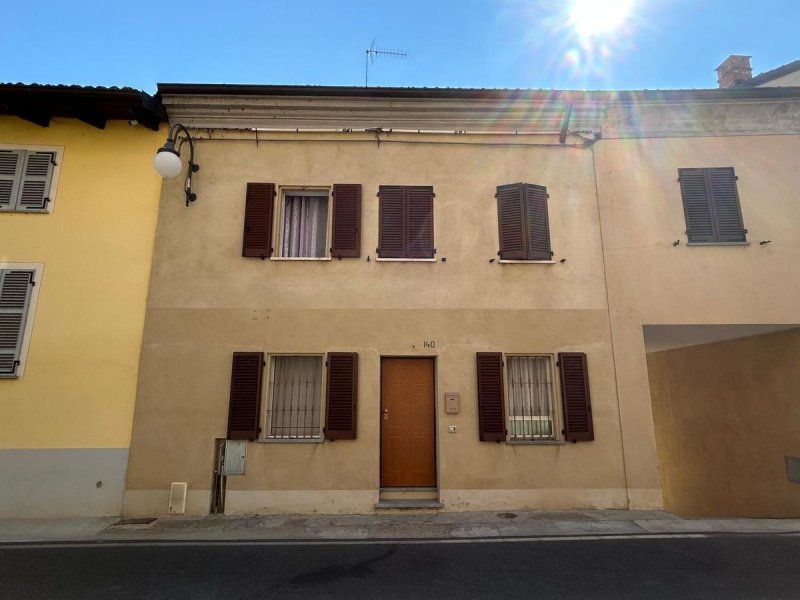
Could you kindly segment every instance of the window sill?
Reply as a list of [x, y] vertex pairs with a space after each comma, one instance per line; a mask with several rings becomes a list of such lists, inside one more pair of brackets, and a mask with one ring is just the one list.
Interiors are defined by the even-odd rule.
[[752, 243], [749, 241], [742, 242], [687, 242], [686, 246], [748, 246]]
[[535, 445], [568, 445], [569, 443], [563, 440], [507, 440], [507, 445], [528, 445], [526, 446]]
[[19, 379], [20, 377], [19, 375], [13, 374], [0, 374], [0, 379]]
[[330, 257], [270, 257], [270, 261], [330, 261], [333, 259]]
[[377, 257], [375, 262], [429, 262], [433, 263], [439, 260], [435, 258], [383, 258]]
[[557, 262], [554, 260], [522, 260], [504, 259], [500, 259], [497, 263], [504, 264], [554, 264]]
[[325, 441], [323, 437], [317, 438], [299, 438], [295, 439], [285, 438], [260, 438], [255, 441], [258, 443], [288, 443], [292, 444], [301, 443], [322, 443]]

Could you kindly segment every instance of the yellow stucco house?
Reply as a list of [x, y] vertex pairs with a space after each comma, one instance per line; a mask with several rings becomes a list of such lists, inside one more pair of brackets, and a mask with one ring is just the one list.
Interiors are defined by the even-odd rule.
[[194, 138], [197, 201], [185, 208], [182, 178], [164, 183], [150, 283], [124, 510], [129, 515], [286, 512], [360, 513], [407, 508], [434, 510], [493, 510], [519, 508], [665, 508], [685, 514], [800, 516], [800, 416], [798, 408], [800, 209], [795, 192], [800, 186], [800, 88], [747, 86], [737, 74], [723, 90], [609, 92], [163, 84], [158, 89], [171, 122], [184, 125]]
[[151, 168], [152, 155], [163, 140], [163, 112], [155, 98], [133, 89], [8, 84], [0, 85], [0, 517], [91, 516], [120, 514], [130, 440], [145, 306], [161, 181]]

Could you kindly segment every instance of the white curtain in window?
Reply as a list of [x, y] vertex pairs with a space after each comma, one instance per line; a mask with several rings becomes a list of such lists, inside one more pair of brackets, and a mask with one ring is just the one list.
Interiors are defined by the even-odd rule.
[[320, 409], [322, 364], [320, 356], [278, 356], [273, 358], [273, 377], [270, 383], [271, 399], [269, 410], [269, 435], [274, 437], [297, 438], [318, 437], [320, 432]]
[[510, 430], [512, 437], [551, 437], [553, 413], [552, 380], [549, 356], [512, 356], [507, 358], [508, 370], [509, 412]]
[[327, 197], [321, 196], [286, 195], [284, 208], [282, 256], [287, 257], [324, 257], [327, 228]]

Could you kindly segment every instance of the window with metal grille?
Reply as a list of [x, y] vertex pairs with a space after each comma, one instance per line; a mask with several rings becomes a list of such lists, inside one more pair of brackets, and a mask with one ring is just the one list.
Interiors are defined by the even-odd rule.
[[321, 402], [322, 380], [322, 356], [272, 356], [270, 365], [269, 396], [266, 418], [266, 438], [271, 439], [321, 439]]
[[48, 212], [51, 201], [54, 176], [58, 154], [54, 151], [43, 151], [30, 149], [0, 148], [0, 212]]
[[557, 431], [555, 410], [552, 362], [551, 356], [507, 356], [508, 420], [508, 440], [516, 441], [555, 440]]

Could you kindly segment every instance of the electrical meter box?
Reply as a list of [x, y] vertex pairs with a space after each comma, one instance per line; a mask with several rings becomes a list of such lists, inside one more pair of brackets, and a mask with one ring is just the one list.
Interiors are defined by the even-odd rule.
[[244, 475], [245, 469], [246, 445], [246, 441], [242, 440], [226, 440], [225, 445], [225, 453], [222, 471], [222, 475], [227, 476]]

